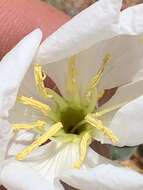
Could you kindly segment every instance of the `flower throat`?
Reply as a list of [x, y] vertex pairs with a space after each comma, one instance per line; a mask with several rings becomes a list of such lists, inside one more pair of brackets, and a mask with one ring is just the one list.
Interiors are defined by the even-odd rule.
[[[44, 98], [53, 100], [56, 105], [56, 108], [52, 108], [48, 105], [32, 98], [22, 96], [17, 98], [18, 102], [28, 106], [30, 106], [42, 112], [43, 114], [49, 120], [40, 120], [27, 124], [13, 124], [13, 130], [17, 132], [17, 131], [22, 130], [32, 130], [36, 132], [38, 136], [34, 142], [30, 145], [25, 148], [15, 156], [18, 160], [22, 160], [26, 158], [32, 151], [40, 146], [45, 143], [48, 139], [52, 140], [53, 138], [57, 140], [63, 141], [68, 140], [65, 142], [74, 142], [75, 136], [79, 143], [79, 159], [74, 163], [74, 167], [79, 168], [85, 160], [88, 147], [92, 140], [92, 138], [96, 132], [96, 131], [100, 131], [102, 133], [114, 143], [118, 142], [118, 139], [112, 132], [109, 128], [105, 127], [100, 119], [100, 117], [109, 112], [120, 107], [121, 105], [115, 107], [100, 111], [98, 111], [98, 101], [101, 96], [101, 92], [98, 92], [97, 87], [102, 77], [105, 67], [110, 60], [110, 56], [108, 53], [103, 59], [101, 66], [95, 76], [90, 80], [84, 95], [80, 94], [76, 79], [77, 75], [76, 68], [76, 57], [74, 56], [69, 59], [68, 65], [67, 88], [67, 96], [63, 97], [50, 88], [45, 87], [44, 82], [46, 75], [42, 69], [41, 65], [36, 64], [34, 68], [35, 81], [37, 88], [40, 93]], [[51, 127], [48, 125], [51, 124]]]
[[75, 105], [71, 106], [70, 106], [65, 109], [61, 111], [61, 123], [63, 124], [63, 128], [65, 132], [66, 133], [70, 133], [77, 134], [77, 135], [81, 133], [81, 132], [85, 130], [83, 129], [81, 129], [79, 128], [74, 131], [75, 128], [78, 124], [79, 123], [84, 120], [85, 114], [84, 109], [81, 107], [79, 107]]

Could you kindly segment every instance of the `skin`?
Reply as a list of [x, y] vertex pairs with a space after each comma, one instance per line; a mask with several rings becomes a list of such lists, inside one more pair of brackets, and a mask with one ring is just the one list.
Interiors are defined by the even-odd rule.
[[42, 29], [44, 35], [43, 39], [48, 36], [59, 28], [59, 27], [70, 19], [70, 17], [58, 10], [53, 7], [46, 5], [48, 4], [39, 0], [12, 0], [14, 1], [8, 0], [0, 0], [0, 31], [0, 58], [2, 58], [5, 54], [6, 53], [15, 46], [17, 42], [18, 42], [27, 34], [38, 27]]

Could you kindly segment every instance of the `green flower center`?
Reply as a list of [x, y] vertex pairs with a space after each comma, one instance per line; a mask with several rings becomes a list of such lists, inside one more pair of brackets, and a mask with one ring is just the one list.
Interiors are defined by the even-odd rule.
[[72, 105], [66, 108], [61, 111], [61, 123], [63, 124], [63, 128], [66, 134], [67, 133], [76, 134], [78, 135], [85, 130], [85, 126], [84, 125], [79, 128], [77, 128], [73, 133], [74, 128], [83, 120], [84, 120], [85, 114], [86, 116], [84, 109], [82, 107], [74, 105]]

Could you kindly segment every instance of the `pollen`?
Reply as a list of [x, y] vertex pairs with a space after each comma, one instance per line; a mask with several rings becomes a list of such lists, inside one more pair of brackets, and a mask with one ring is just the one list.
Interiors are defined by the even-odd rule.
[[90, 80], [86, 91], [85, 94], [85, 98], [88, 103], [88, 112], [93, 112], [96, 106], [97, 107], [98, 105], [98, 100], [100, 99], [101, 93], [98, 93], [98, 85], [100, 82], [102, 78], [103, 74], [104, 71], [107, 64], [108, 64], [111, 57], [111, 55], [110, 54], [106, 54], [104, 58], [103, 59], [101, 66], [94, 77]]
[[17, 154], [16, 159], [18, 160], [22, 160], [26, 158], [33, 150], [43, 144], [50, 138], [56, 134], [63, 126], [62, 123], [59, 122], [50, 127], [48, 131], [38, 138], [30, 145]]
[[22, 97], [18, 97], [17, 100], [18, 102], [24, 104], [24, 105], [28, 105], [36, 109], [40, 110], [43, 114], [47, 116], [49, 111], [51, 111], [50, 105], [49, 107], [48, 105], [41, 102], [32, 98], [24, 97], [26, 96], [20, 96]]
[[111, 130], [103, 125], [102, 121], [95, 118], [94, 119], [94, 115], [93, 114], [89, 114], [85, 117], [85, 121], [90, 124], [90, 125], [103, 132], [104, 136], [105, 135], [114, 143], [118, 142], [119, 140], [113, 133]]
[[111, 55], [110, 54], [106, 54], [104, 58], [103, 59], [102, 65], [101, 66], [97, 73], [91, 80], [88, 85], [87, 91], [86, 94], [87, 97], [90, 97], [94, 89], [96, 88], [100, 81], [103, 75], [104, 70], [107, 64], [108, 64], [111, 57]]
[[76, 56], [72, 56], [69, 60], [68, 65], [68, 71], [67, 86], [67, 92], [71, 99], [77, 102], [79, 102], [80, 97], [79, 94], [79, 89], [77, 83], [77, 77], [76, 62]]
[[85, 159], [87, 154], [87, 150], [89, 145], [91, 142], [91, 135], [87, 132], [83, 134], [81, 139], [80, 146], [80, 156], [79, 160], [77, 160], [74, 164], [74, 168], [75, 168], [79, 169], [83, 163]]
[[34, 69], [35, 82], [38, 90], [39, 90], [40, 94], [45, 98], [52, 98], [52, 95], [50, 94], [48, 94], [47, 88], [45, 88], [43, 80], [44, 81], [46, 77], [46, 75], [42, 69], [42, 66], [38, 64], [35, 64]]
[[30, 124], [12, 124], [12, 127], [13, 131], [26, 130], [36, 129], [40, 131], [44, 130], [42, 129], [48, 124], [44, 121], [39, 120]]

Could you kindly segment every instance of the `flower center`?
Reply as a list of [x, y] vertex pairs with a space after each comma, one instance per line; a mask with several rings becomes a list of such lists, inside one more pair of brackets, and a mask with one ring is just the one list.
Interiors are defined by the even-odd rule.
[[79, 134], [85, 130], [85, 126], [84, 125], [79, 128], [78, 128], [74, 131], [75, 126], [83, 120], [84, 120], [85, 115], [86, 115], [83, 108], [79, 106], [74, 105], [72, 106], [72, 105], [66, 108], [61, 111], [61, 123], [63, 124], [63, 128], [65, 132], [66, 133]]
[[[35, 99], [22, 96], [23, 97], [18, 97], [18, 102], [23, 104], [34, 108], [41, 111], [48, 119], [47, 121], [43, 121], [39, 120], [28, 124], [13, 124], [13, 128], [15, 131], [24, 130], [33, 130], [39, 133], [39, 134], [33, 143], [25, 148], [15, 156], [18, 160], [22, 160], [26, 158], [32, 151], [40, 146], [45, 143], [49, 139], [57, 138], [57, 140], [61, 140], [64, 142], [77, 142], [78, 139], [79, 147], [79, 159], [74, 163], [74, 167], [80, 168], [86, 157], [88, 147], [91, 142], [93, 137], [97, 130], [104, 134], [107, 137], [115, 144], [118, 140], [118, 139], [109, 128], [105, 127], [103, 123], [100, 119], [101, 116], [121, 106], [119, 105], [115, 107], [104, 110], [98, 110], [98, 101], [100, 97], [101, 93], [99, 93], [97, 87], [101, 79], [106, 65], [109, 61], [110, 55], [107, 54], [104, 58], [101, 66], [94, 77], [89, 82], [88, 86], [83, 95], [81, 95], [77, 84], [76, 77], [77, 74], [75, 64], [76, 66], [76, 61], [75, 56], [71, 57], [69, 61], [69, 69], [67, 81], [67, 96], [63, 97], [57, 93], [53, 90], [45, 87], [44, 82], [46, 75], [42, 69], [42, 65], [35, 65], [34, 71], [36, 86], [41, 95], [45, 98], [49, 98], [57, 105], [53, 108]], [[49, 127], [48, 122], [51, 126]]]

